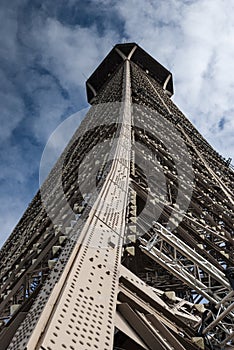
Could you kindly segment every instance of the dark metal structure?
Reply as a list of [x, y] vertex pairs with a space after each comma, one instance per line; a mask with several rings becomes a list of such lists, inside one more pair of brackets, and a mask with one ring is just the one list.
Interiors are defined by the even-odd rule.
[[171, 100], [173, 93], [172, 74], [135, 43], [116, 45], [87, 81], [87, 99], [92, 106], [63, 153], [0, 252], [0, 338], [1, 350], [108, 349], [156, 350], [234, 349], [234, 273], [233, 208], [233, 167], [212, 148]]

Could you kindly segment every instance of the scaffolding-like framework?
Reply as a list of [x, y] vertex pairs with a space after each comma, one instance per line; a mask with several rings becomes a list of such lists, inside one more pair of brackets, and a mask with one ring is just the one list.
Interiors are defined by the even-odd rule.
[[225, 160], [212, 148], [171, 100], [173, 93], [172, 74], [135, 43], [116, 45], [86, 82], [88, 101], [92, 106], [38, 193], [33, 200], [0, 252], [0, 338], [1, 350], [56, 350], [61, 349], [140, 350], [145, 349], [158, 350], [234, 349], [234, 301], [233, 211], [234, 206], [233, 189], [233, 170], [229, 160]]

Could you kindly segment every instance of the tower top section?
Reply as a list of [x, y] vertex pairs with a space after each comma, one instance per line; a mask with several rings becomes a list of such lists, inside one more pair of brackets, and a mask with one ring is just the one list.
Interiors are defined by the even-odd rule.
[[123, 44], [116, 44], [113, 48], [100, 64], [97, 68], [89, 78], [86, 83], [86, 87], [88, 103], [92, 100], [92, 99], [99, 91], [109, 78], [124, 61], [128, 59], [136, 64], [144, 70], [148, 74], [160, 84], [168, 95], [171, 96], [173, 95], [173, 83], [172, 74], [164, 67], [145, 51], [141, 47], [135, 43], [127, 43]]

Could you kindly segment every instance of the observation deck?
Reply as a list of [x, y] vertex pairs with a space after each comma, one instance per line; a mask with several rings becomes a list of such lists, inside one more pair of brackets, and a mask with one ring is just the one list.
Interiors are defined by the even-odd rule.
[[98, 92], [111, 76], [126, 59], [128, 59], [136, 64], [146, 72], [150, 76], [156, 80], [163, 88], [167, 94], [171, 97], [173, 94], [173, 82], [172, 73], [169, 71], [145, 51], [141, 47], [135, 43], [126, 43], [124, 44], [116, 44], [113, 48], [100, 64], [97, 68], [89, 78], [86, 83], [87, 101], [88, 99], [89, 104], [94, 96], [95, 97]]

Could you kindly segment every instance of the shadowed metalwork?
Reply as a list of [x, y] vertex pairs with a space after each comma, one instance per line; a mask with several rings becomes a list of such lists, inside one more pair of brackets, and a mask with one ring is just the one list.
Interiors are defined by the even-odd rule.
[[[231, 164], [223, 158], [212, 148], [171, 100], [173, 93], [173, 83], [172, 74], [134, 43], [116, 45], [87, 81], [87, 95], [91, 108], [18, 224], [0, 252], [1, 269], [0, 276], [0, 340], [2, 350], [23, 350], [92, 349], [109, 350], [174, 349], [178, 350], [213, 349], [234, 349], [233, 256], [233, 172]], [[46, 151], [42, 162], [46, 160]]]

